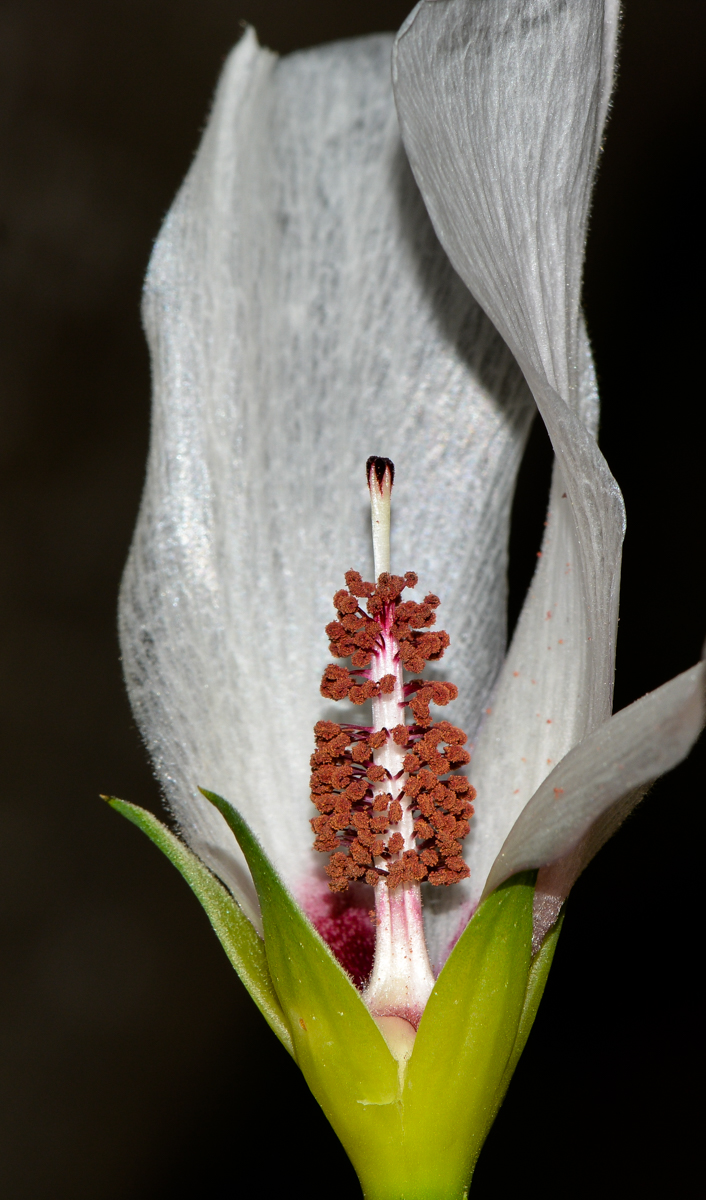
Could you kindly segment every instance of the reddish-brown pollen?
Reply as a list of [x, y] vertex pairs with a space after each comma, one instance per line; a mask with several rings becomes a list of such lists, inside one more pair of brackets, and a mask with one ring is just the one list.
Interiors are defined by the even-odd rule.
[[[414, 679], [405, 685], [405, 702], [410, 707], [415, 723], [374, 731], [367, 727], [319, 720], [315, 727], [316, 749], [311, 759], [311, 795], [320, 815], [312, 819], [316, 849], [331, 856], [326, 868], [332, 892], [342, 892], [357, 879], [375, 887], [383, 878], [390, 889], [407, 882], [449, 885], [469, 876], [460, 845], [469, 832], [475, 791], [466, 778], [453, 771], [469, 762], [465, 733], [447, 721], [432, 722], [429, 703], [444, 706], [457, 697], [458, 690], [452, 683]], [[418, 577], [410, 571], [404, 577], [381, 573], [376, 584], [364, 581], [359, 573], [351, 570], [345, 574], [346, 586], [333, 597], [338, 619], [326, 627], [333, 656], [351, 659], [352, 670], [330, 663], [321, 681], [321, 695], [332, 700], [350, 699], [354, 704], [394, 692], [396, 681], [392, 673], [374, 681], [368, 668], [382, 644], [383, 629], [397, 640], [401, 665], [408, 671], [421, 671], [427, 662], [439, 660], [450, 643], [446, 631], [432, 631], [440, 599], [431, 593], [420, 603], [401, 599], [403, 589], [416, 587]], [[403, 787], [398, 797], [378, 789], [390, 775], [372, 756], [389, 739], [409, 751], [404, 758]], [[403, 819], [402, 799], [411, 804], [416, 848], [405, 850], [402, 834], [389, 829]], [[366, 612], [358, 603], [365, 599]]]

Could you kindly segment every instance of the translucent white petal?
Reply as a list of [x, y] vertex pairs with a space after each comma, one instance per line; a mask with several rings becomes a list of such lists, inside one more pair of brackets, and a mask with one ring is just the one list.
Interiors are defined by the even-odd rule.
[[565, 453], [555, 467], [541, 555], [484, 725], [478, 737], [470, 775], [478, 792], [477, 811], [467, 855], [472, 873], [469, 893], [477, 903], [490, 867], [512, 825], [543, 779], [573, 746], [610, 716], [623, 528], [622, 497], [602, 460], [590, 437], [574, 418], [569, 438], [559, 429]]
[[[485, 894], [518, 871], [564, 860], [563, 883], [566, 892], [588, 861], [614, 831], [643, 793], [646, 786], [685, 758], [704, 725], [706, 715], [705, 676], [704, 663], [700, 663], [614, 715], [567, 754], [540, 787], [514, 825], [487, 879]], [[573, 859], [568, 870], [568, 855]]]
[[567, 401], [577, 392], [579, 364], [579, 305], [587, 219], [595, 167], [612, 81], [618, 9], [617, 0], [422, 0], [399, 32], [393, 58], [395, 90], [405, 147], [431, 217], [453, 264], [509, 343], [523, 368], [530, 364]]
[[389, 77], [390, 38], [374, 36], [276, 60], [248, 32], [227, 63], [202, 146], [157, 242], [147, 282], [144, 314], [155, 369], [153, 433], [145, 495], [122, 592], [121, 634], [130, 698], [173, 809], [189, 842], [254, 912], [254, 898], [240, 855], [226, 826], [195, 790], [199, 784], [224, 794], [244, 812], [287, 879], [298, 890], [323, 861], [310, 850], [308, 767], [313, 723], [324, 714], [343, 719], [342, 706], [324, 706], [317, 689], [328, 654], [324, 626], [332, 617], [331, 597], [349, 566], [372, 572], [364, 461], [372, 453], [390, 456], [397, 468], [393, 507], [393, 569], [419, 571], [421, 588], [440, 593], [453, 648], [442, 666], [462, 691], [452, 719], [475, 727], [503, 657], [506, 547], [510, 499], [533, 405], [516, 363], [439, 248], [402, 150]]
[[[464, 852], [472, 873], [470, 879], [447, 895], [430, 896], [426, 904], [433, 906], [435, 919], [428, 929], [436, 963], [441, 965], [459, 932], [459, 926], [479, 902], [489, 872], [517, 817], [555, 764], [591, 729], [610, 714], [613, 648], [605, 634], [594, 641], [588, 624], [582, 565], [577, 545], [575, 517], [559, 467], [555, 465], [541, 556], [498, 681], [476, 740], [469, 776], [477, 790], [476, 811]], [[579, 396], [581, 417], [591, 430], [596, 428], [598, 403], [594, 369], [587, 340], [582, 333], [582, 364]], [[619, 541], [615, 546], [616, 569], [607, 575], [610, 622], [614, 620], [619, 572]]]
[[394, 54], [395, 90], [405, 145], [438, 234], [456, 268], [503, 333], [524, 370], [550, 434], [557, 458], [542, 556], [474, 754], [471, 776], [478, 791], [477, 813], [466, 853], [472, 873], [466, 894], [476, 903], [493, 861], [518, 814], [556, 761], [610, 714], [624, 512], [619, 490], [596, 446], [597, 398], [591, 358], [579, 306], [586, 221], [596, 159], [612, 81], [618, 6], [611, 0], [569, 4], [555, 0], [498, 0], [492, 4], [437, 0], [419, 4], [398, 36]]

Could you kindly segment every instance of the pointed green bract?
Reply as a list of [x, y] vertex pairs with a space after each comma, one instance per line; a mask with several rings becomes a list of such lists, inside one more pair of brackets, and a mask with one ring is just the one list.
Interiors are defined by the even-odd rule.
[[236, 836], [250, 868], [260, 899], [268, 963], [274, 984], [292, 1033], [295, 1057], [313, 1093], [358, 1170], [364, 1159], [376, 1165], [394, 1156], [402, 1138], [399, 1077], [397, 1064], [357, 990], [286, 888], [244, 819], [227, 801], [205, 790], [203, 794], [220, 810]]
[[505, 1073], [506, 1080], [503, 1095], [526, 1044], [543, 995], [564, 919], [563, 909], [556, 923], [545, 937], [539, 951], [533, 960], [529, 976], [523, 1009], [513, 1051]]
[[544, 992], [564, 917], [563, 910], [556, 923], [546, 936], [537, 955], [533, 958], [528, 979], [523, 1007], [513, 1049], [496, 1093], [492, 1107], [489, 1112], [487, 1126], [482, 1139], [484, 1141], [495, 1119], [503, 1101], [516, 1067], [526, 1044]]
[[106, 797], [110, 806], [140, 828], [178, 869], [201, 903], [233, 967], [270, 1026], [290, 1054], [294, 1054], [293, 1044], [282, 1009], [273, 986], [263, 942], [230, 893], [186, 845], [149, 812], [139, 807], [112, 797]]
[[426, 1200], [433, 1197], [464, 1198], [475, 1163], [496, 1110], [495, 1099], [515, 1045], [526, 996], [531, 962], [532, 914], [534, 873], [528, 872], [513, 878], [488, 897], [469, 923], [442, 970], [425, 1009], [407, 1071], [404, 1090], [405, 1158], [405, 1200]]

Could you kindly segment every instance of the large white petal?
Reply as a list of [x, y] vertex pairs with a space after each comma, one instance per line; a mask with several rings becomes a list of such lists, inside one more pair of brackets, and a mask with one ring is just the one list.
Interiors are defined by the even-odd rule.
[[611, 86], [618, 6], [610, 0], [473, 0], [423, 0], [398, 35], [394, 55], [395, 90], [405, 145], [432, 219], [452, 262], [508, 341], [525, 372], [549, 432], [557, 458], [542, 556], [486, 721], [477, 742], [471, 774], [478, 791], [477, 815], [466, 853], [473, 872], [468, 893], [477, 902], [489, 869], [513, 822], [554, 763], [610, 714], [624, 511], [619, 490], [595, 443], [597, 400], [591, 358], [579, 307], [586, 222], [596, 159]]
[[[513, 824], [544, 778], [572, 747], [609, 716], [612, 704], [612, 685], [623, 521], [619, 495], [611, 495], [612, 476], [602, 497], [592, 485], [591, 469], [574, 473], [570, 486], [556, 461], [540, 558], [472, 759], [471, 778], [478, 792], [477, 811], [467, 853], [472, 874], [468, 894], [478, 902], [491, 866]], [[598, 407], [590, 350], [585, 342], [581, 392], [583, 410], [588, 416]], [[584, 518], [585, 534], [578, 539], [576, 513]], [[570, 503], [578, 491], [579, 504]]]
[[223, 793], [244, 812], [289, 882], [301, 893], [304, 879], [323, 865], [310, 849], [308, 763], [314, 721], [326, 713], [317, 688], [328, 654], [323, 625], [332, 618], [331, 597], [349, 566], [372, 572], [364, 462], [369, 453], [388, 455], [397, 465], [393, 522], [393, 569], [419, 571], [421, 587], [441, 594], [443, 622], [453, 637], [447, 672], [462, 690], [453, 720], [475, 727], [503, 656], [506, 549], [510, 499], [532, 407], [525, 383], [506, 346], [450, 266], [436, 239], [402, 151], [389, 78], [390, 38], [377, 36], [276, 60], [248, 32], [227, 63], [201, 149], [157, 242], [146, 286], [145, 319], [155, 371], [153, 432], [145, 495], [122, 592], [121, 637], [130, 697], [169, 800], [188, 841], [254, 912], [254, 896], [235, 842], [221, 819], [194, 790], [199, 784]]
[[396, 97], [406, 150], [437, 232], [457, 270], [508, 341], [523, 369], [528, 365], [567, 401], [578, 391], [580, 296], [586, 229], [594, 173], [612, 80], [619, 0], [422, 0], [400, 31], [395, 46], [393, 64]]

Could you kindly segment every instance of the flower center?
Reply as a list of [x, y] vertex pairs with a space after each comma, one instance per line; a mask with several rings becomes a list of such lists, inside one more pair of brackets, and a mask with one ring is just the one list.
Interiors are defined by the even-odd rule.
[[[446, 721], [432, 722], [429, 703], [444, 706], [457, 697], [457, 687], [447, 682], [404, 679], [404, 672], [422, 672], [427, 662], [439, 660], [450, 643], [447, 632], [433, 629], [440, 600], [431, 593], [421, 602], [402, 599], [403, 590], [416, 588], [417, 576], [410, 571], [403, 577], [389, 573], [390, 496], [394, 469], [388, 459], [371, 458], [366, 465], [370, 492], [377, 583], [366, 582], [354, 569], [345, 573], [346, 587], [333, 596], [338, 618], [326, 627], [333, 657], [352, 660], [350, 669], [331, 663], [322, 674], [321, 694], [331, 700], [349, 699], [357, 706], [372, 701], [372, 725], [320, 721], [315, 725], [316, 749], [312, 758], [311, 797], [320, 814], [312, 820], [316, 849], [331, 855], [326, 868], [332, 892], [343, 892], [356, 880], [375, 888], [376, 945], [372, 975], [363, 996], [375, 1018], [402, 1018], [416, 1029], [434, 982], [423, 936], [420, 882], [447, 886], [470, 875], [461, 853], [461, 841], [469, 832], [475, 792], [465, 777], [452, 772], [469, 761], [464, 732]], [[408, 709], [414, 722], [405, 723]]]

